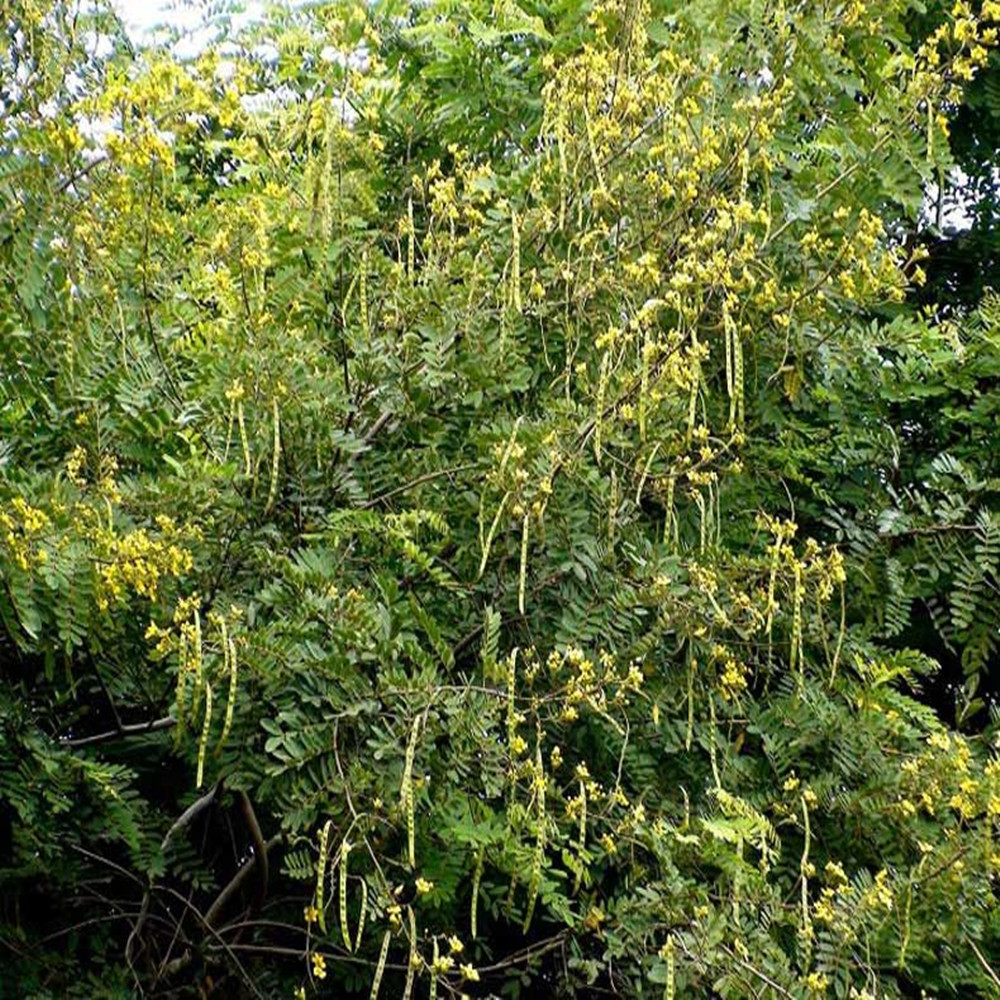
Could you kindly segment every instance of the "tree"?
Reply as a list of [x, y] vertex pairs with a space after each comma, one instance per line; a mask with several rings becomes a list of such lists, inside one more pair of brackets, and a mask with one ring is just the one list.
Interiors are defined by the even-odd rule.
[[[450, 995], [877, 997], [989, 996], [997, 984], [996, 833], [1000, 788], [992, 722], [974, 739], [949, 728], [912, 691], [936, 666], [923, 650], [890, 645], [862, 580], [871, 554], [836, 547], [822, 519], [849, 499], [859, 534], [886, 491], [830, 429], [876, 442], [891, 421], [884, 398], [941, 373], [851, 368], [892, 336], [941, 344], [949, 329], [906, 311], [906, 293], [923, 278], [910, 233], [928, 183], [948, 159], [945, 128], [997, 39], [998, 4], [958, 5], [925, 37], [909, 38], [909, 5], [595, 2], [290, 5], [193, 59], [128, 49], [109, 14], [22, 0], [5, 11], [1, 264], [0, 817], [0, 931], [17, 996], [224, 995]], [[995, 586], [997, 551], [986, 541], [976, 582]], [[993, 626], [978, 604], [955, 607], [984, 634]]]

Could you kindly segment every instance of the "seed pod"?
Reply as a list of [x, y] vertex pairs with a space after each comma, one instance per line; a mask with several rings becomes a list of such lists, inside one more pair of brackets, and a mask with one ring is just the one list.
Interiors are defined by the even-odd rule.
[[641, 364], [640, 391], [638, 403], [638, 419], [640, 442], [646, 442], [646, 420], [649, 379], [649, 363], [652, 347], [649, 329], [644, 329], [643, 342], [641, 348]]
[[194, 647], [192, 651], [192, 662], [195, 678], [195, 683], [194, 694], [196, 698], [201, 687], [202, 681], [202, 664], [203, 656], [202, 637], [200, 613], [197, 608], [194, 611]]
[[319, 833], [319, 856], [317, 865], [316, 886], [315, 890], [316, 904], [320, 929], [324, 932], [326, 931], [324, 903], [325, 891], [325, 879], [329, 833], [332, 825], [332, 820], [327, 820]]
[[565, 121], [561, 114], [557, 124], [556, 134], [559, 158], [559, 171], [560, 203], [558, 221], [558, 227], [561, 232], [565, 229], [566, 209], [566, 195], [568, 172], [565, 145]]
[[235, 642], [230, 638], [225, 638], [225, 625], [223, 621], [222, 627], [224, 639], [224, 649], [228, 650], [228, 662], [230, 683], [223, 730], [219, 740], [217, 752], [221, 750], [228, 736], [233, 722], [237, 684], [237, 658]]
[[436, 936], [433, 940], [433, 949], [430, 985], [429, 992], [429, 1000], [436, 1000], [437, 992], [437, 967], [439, 956], [439, 946]]
[[530, 512], [526, 511], [523, 518], [520, 556], [518, 602], [519, 612], [523, 615], [525, 611], [526, 578], [530, 516]]
[[485, 847], [480, 847], [476, 857], [472, 885], [471, 912], [470, 921], [471, 936], [474, 941], [477, 935], [478, 899], [481, 880], [483, 872], [484, 862]]
[[585, 99], [583, 104], [586, 132], [589, 150], [599, 189], [603, 192], [605, 191], [605, 184], [602, 169], [598, 157], [591, 119], [587, 100]]
[[212, 693], [211, 686], [206, 680], [205, 685], [205, 703], [204, 718], [198, 753], [196, 784], [196, 788], [200, 789], [203, 782], [204, 764], [211, 724], [212, 712]]
[[367, 282], [368, 260], [368, 251], [366, 247], [362, 252], [359, 280], [360, 319], [363, 332], [366, 342], [370, 339], [370, 334], [367, 303]]
[[180, 745], [181, 736], [185, 726], [186, 702], [187, 676], [189, 670], [187, 638], [182, 629], [180, 634], [179, 647], [177, 685], [176, 693], [177, 711], [176, 745]]
[[668, 936], [667, 941], [664, 947], [664, 954], [666, 962], [666, 978], [664, 992], [664, 1000], [675, 1000], [676, 994], [676, 963], [675, 944], [673, 934]]
[[415, 277], [415, 231], [412, 195], [408, 199], [407, 213], [407, 275], [412, 285]]
[[378, 1000], [379, 991], [385, 968], [391, 937], [391, 931], [386, 930], [384, 934], [379, 956], [374, 975], [369, 1000]]
[[546, 842], [546, 808], [544, 763], [541, 750], [540, 738], [536, 746], [535, 778], [536, 796], [536, 843], [529, 883], [529, 898], [522, 929], [525, 934], [531, 923], [540, 885]]
[[744, 366], [742, 345], [738, 330], [734, 326], [733, 335], [734, 377], [734, 390], [736, 401], [736, 428], [742, 428], [744, 423]]
[[587, 792], [585, 783], [581, 778], [580, 783], [580, 799], [581, 803], [578, 834], [578, 847], [579, 851], [578, 864], [575, 874], [573, 890], [574, 895], [579, 891], [585, 864], [584, 853], [585, 849], [587, 825]]
[[420, 715], [414, 719], [404, 761], [404, 768], [401, 786], [401, 801], [406, 813], [408, 841], [408, 858], [411, 868], [415, 867], [415, 831], [414, 798], [412, 783], [412, 772], [420, 723]]
[[273, 422], [273, 443], [272, 464], [269, 490], [265, 508], [265, 513], [270, 510], [277, 496], [280, 456], [281, 452], [280, 423], [280, 412], [277, 398], [272, 400]]
[[253, 467], [251, 458], [242, 400], [237, 400], [237, 420], [239, 429], [244, 462], [244, 473], [247, 477], [251, 477], [253, 473]]
[[417, 950], [417, 931], [415, 915], [412, 906], [407, 905], [407, 911], [410, 939], [410, 947], [407, 968], [407, 973], [402, 1000], [410, 1000], [416, 969], [419, 963], [419, 958]]
[[802, 570], [801, 563], [796, 559], [794, 563], [793, 572], [794, 583], [793, 594], [793, 624], [789, 664], [790, 671], [794, 673], [798, 664], [798, 686], [800, 693], [804, 684], [804, 665], [802, 653], [802, 607], [803, 599]]
[[361, 882], [361, 900], [359, 912], [359, 921], [356, 933], [354, 951], [357, 951], [360, 947], [365, 927], [366, 919], [368, 896], [368, 889], [366, 881], [362, 877]]
[[512, 746], [516, 732], [516, 706], [515, 702], [516, 670], [518, 647], [514, 647], [508, 659], [507, 670], [507, 712], [508, 748], [512, 758], [514, 755]]
[[510, 496], [509, 490], [502, 498], [492, 522], [485, 540], [480, 565], [477, 576], [477, 579], [481, 578], [485, 570], [493, 540], [499, 525], [506, 504]]
[[512, 209], [512, 269], [511, 273], [512, 299], [513, 309], [518, 313], [522, 313], [521, 284], [521, 244], [519, 218], [516, 211]]
[[349, 930], [347, 902], [348, 860], [351, 847], [350, 843], [345, 839], [341, 848], [339, 866], [339, 892], [338, 897], [340, 924], [345, 947], [348, 951], [352, 951], [352, 943]]
[[609, 377], [610, 355], [610, 350], [603, 352], [596, 395], [596, 400], [594, 424], [594, 449], [596, 462], [600, 463], [602, 451], [603, 415], [607, 385]]

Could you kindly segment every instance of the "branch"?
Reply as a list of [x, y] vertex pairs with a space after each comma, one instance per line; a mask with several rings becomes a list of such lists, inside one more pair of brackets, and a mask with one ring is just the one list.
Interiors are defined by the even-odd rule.
[[141, 723], [122, 725], [115, 729], [85, 737], [75, 738], [60, 737], [58, 742], [62, 746], [70, 748], [80, 747], [114, 739], [149, 733], [171, 728], [175, 725], [175, 719], [169, 716]]

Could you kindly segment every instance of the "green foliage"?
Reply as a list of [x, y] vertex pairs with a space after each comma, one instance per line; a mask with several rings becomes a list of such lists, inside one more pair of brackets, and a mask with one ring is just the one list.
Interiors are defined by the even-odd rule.
[[[996, 41], [997, 4], [960, 5], [915, 35], [909, 3], [772, 6], [751, 2], [289, 4], [191, 59], [129, 48], [107, 10], [70, 17], [70, 5], [21, 0], [3, 9], [0, 205], [0, 763], [0, 996], [526, 996], [940, 998], [994, 995], [1000, 934], [995, 892], [1000, 785], [996, 723], [975, 699], [995, 660], [1000, 523], [996, 502], [997, 304], [992, 296], [956, 320], [905, 303], [923, 277], [912, 238], [928, 184], [953, 162], [946, 131]], [[960, 719], [927, 701], [951, 655], [965, 670]]]

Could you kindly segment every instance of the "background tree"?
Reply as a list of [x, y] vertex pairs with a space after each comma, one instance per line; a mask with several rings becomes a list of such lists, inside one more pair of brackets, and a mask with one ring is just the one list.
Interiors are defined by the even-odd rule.
[[[907, 3], [467, 3], [288, 6], [192, 59], [127, 47], [111, 14], [22, 1], [5, 9], [1, 262], [0, 547], [0, 936], [12, 995], [493, 995], [773, 997], [989, 997], [998, 983], [996, 726], [967, 696], [961, 721], [914, 697], [940, 645], [976, 678], [993, 655], [997, 546], [992, 424], [996, 301], [914, 314], [906, 296], [925, 279], [913, 234], [928, 185], [952, 164], [946, 130], [997, 41], [998, 4], [957, 5], [920, 28]], [[906, 410], [926, 394], [949, 403], [914, 425]], [[938, 631], [914, 634], [919, 600]]]

